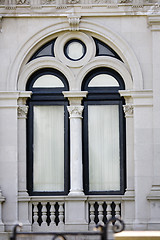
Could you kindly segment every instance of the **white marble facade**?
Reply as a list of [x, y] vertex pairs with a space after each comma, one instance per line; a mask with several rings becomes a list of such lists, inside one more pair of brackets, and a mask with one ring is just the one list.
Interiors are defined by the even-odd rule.
[[[160, 222], [160, 170], [160, 88], [159, 73], [160, 65], [160, 11], [159, 2], [142, 0], [124, 1], [98, 1], [92, 0], [66, 1], [60, 0], [52, 1], [28, 0], [24, 1], [0, 0], [0, 239], [4, 237], [4, 233], [11, 231], [15, 223], [22, 222], [24, 230], [31, 231], [54, 229], [61, 231], [68, 230], [90, 230], [94, 224], [94, 203], [98, 202], [100, 207], [104, 201], [109, 206], [111, 202], [115, 201], [117, 217], [120, 213], [118, 207], [121, 202], [121, 218], [125, 221], [127, 229], [147, 230], [151, 229], [158, 230]], [[65, 98], [69, 99], [70, 129], [70, 142], [71, 146], [70, 163], [70, 191], [68, 196], [29, 196], [26, 187], [26, 122], [28, 107], [26, 102], [33, 92], [26, 91], [26, 84], [31, 74], [42, 68], [55, 68], [62, 72], [67, 78], [69, 85], [69, 91], [63, 93]], [[82, 139], [81, 132], [82, 124], [83, 100], [87, 95], [87, 91], [81, 91], [82, 81], [86, 74], [96, 67], [105, 67], [113, 69], [121, 75], [126, 86], [125, 90], [120, 90], [120, 94], [125, 100], [124, 110], [126, 119], [126, 177], [127, 187], [124, 195], [85, 195], [83, 191], [82, 164]], [[74, 37], [86, 42], [88, 54], [79, 61], [73, 63], [64, 57], [62, 47], [65, 41]], [[54, 58], [46, 57], [27, 62], [35, 51], [48, 41], [54, 38], [58, 38]], [[120, 57], [122, 61], [104, 56], [94, 58], [95, 52], [94, 45], [91, 36], [99, 39], [112, 48]], [[45, 222], [45, 205], [49, 201], [51, 205], [51, 215], [54, 220], [54, 203], [59, 202], [59, 216], [60, 223], [57, 228], [54, 224], [48, 228]], [[38, 201], [42, 203], [42, 217], [43, 223], [40, 227], [32, 222], [32, 203], [34, 207], [34, 221], [36, 221]], [[88, 218], [89, 202], [90, 204], [90, 222]]]

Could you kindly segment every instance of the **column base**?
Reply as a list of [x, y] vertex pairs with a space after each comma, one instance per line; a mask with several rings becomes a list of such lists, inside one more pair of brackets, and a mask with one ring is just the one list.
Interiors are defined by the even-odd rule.
[[77, 196], [85, 196], [83, 190], [70, 190], [69, 194], [67, 195], [70, 197], [71, 197], [74, 196], [72, 197]]

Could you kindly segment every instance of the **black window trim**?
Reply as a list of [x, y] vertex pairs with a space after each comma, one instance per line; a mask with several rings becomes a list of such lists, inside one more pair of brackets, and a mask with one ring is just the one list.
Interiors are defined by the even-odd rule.
[[[85, 43], [83, 42], [79, 39], [75, 39], [77, 38], [73, 39], [72, 39], [67, 42], [64, 46], [64, 55], [70, 60], [76, 62], [74, 61], [79, 61], [80, 60], [85, 56], [87, 49]], [[83, 55], [79, 58], [77, 59], [72, 59], [72, 58], [68, 56], [67, 52], [67, 48], [70, 43], [73, 43], [71, 42], [76, 42], [80, 43], [83, 47], [84, 51]]]
[[[96, 48], [96, 56], [107, 56], [115, 58], [123, 62], [119, 55], [109, 46], [105, 43], [98, 39], [94, 37], [93, 38], [95, 42]], [[100, 54], [99, 51], [98, 47], [98, 43], [102, 45], [112, 53], [114, 55], [106, 54]]]
[[[69, 89], [67, 80], [63, 74], [57, 70], [49, 68], [44, 68], [46, 69], [41, 69], [32, 74], [27, 84], [26, 89], [32, 91], [31, 97], [27, 103], [29, 107], [28, 115], [27, 120], [27, 188], [29, 195], [34, 196], [38, 196], [67, 195], [69, 191], [70, 181], [70, 174], [69, 170], [70, 168], [69, 163], [70, 165], [69, 158], [69, 114], [67, 108], [68, 104], [68, 100], [63, 97], [62, 91]], [[64, 106], [64, 191], [33, 191], [33, 132], [34, 134], [33, 123], [34, 118], [33, 113], [33, 106], [54, 106], [59, 105]], [[33, 88], [33, 85], [37, 78], [41, 76], [47, 74], [52, 74], [57, 76], [61, 79], [64, 84], [64, 88]]]
[[[84, 190], [85, 194], [90, 195], [123, 195], [125, 191], [126, 187], [126, 131], [125, 133], [126, 125], [125, 118], [123, 108], [124, 103], [125, 105], [125, 100], [120, 95], [118, 91], [121, 89], [126, 89], [122, 77], [114, 70], [109, 68], [101, 67], [100, 68], [96, 68], [89, 72], [85, 77], [82, 84], [82, 91], [88, 91], [87, 98], [83, 99], [84, 108], [83, 117], [83, 132], [82, 130], [83, 138], [83, 170], [84, 174], [83, 176]], [[112, 105], [114, 104], [119, 105], [119, 123], [120, 129], [119, 127], [120, 148], [120, 191], [89, 191], [89, 173], [88, 138], [88, 105], [99, 105], [103, 104]], [[118, 87], [88, 87], [89, 82], [91, 81], [94, 76], [101, 74], [102, 73], [109, 74], [113, 76], [118, 81], [119, 85]]]
[[[84, 176], [83, 180], [84, 184], [84, 191], [86, 195], [120, 195], [124, 194], [124, 193], [126, 187], [126, 183], [125, 170], [126, 169], [125, 162], [125, 138], [124, 133], [125, 125], [123, 109], [122, 108], [123, 104], [123, 100], [118, 100], [120, 101], [114, 100], [88, 100], [84, 100], [83, 102], [84, 106], [83, 121], [83, 166]], [[119, 134], [120, 154], [120, 190], [116, 191], [90, 191], [89, 188], [89, 161], [88, 142], [88, 106], [91, 105], [118, 105], [119, 107], [119, 126], [120, 126], [119, 130]]]
[[[29, 62], [37, 58], [45, 57], [50, 56], [51, 57], [55, 57], [54, 50], [54, 46], [56, 39], [57, 38], [53, 39], [41, 46], [30, 58], [28, 62]], [[42, 56], [37, 56], [40, 52], [48, 46], [51, 45], [51, 55], [46, 54], [40, 55]]]

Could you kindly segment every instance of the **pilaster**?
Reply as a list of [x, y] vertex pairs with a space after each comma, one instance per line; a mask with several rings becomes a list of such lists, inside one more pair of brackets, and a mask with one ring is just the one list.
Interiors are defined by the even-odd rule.
[[150, 205], [150, 214], [149, 225], [149, 229], [157, 229], [157, 228], [160, 223], [160, 217], [159, 213], [160, 203], [160, 176], [159, 172], [160, 166], [160, 160], [159, 162], [160, 156], [160, 123], [160, 90], [159, 72], [160, 62], [160, 49], [158, 45], [160, 41], [160, 16], [158, 15], [148, 16], [148, 24], [152, 32], [152, 62], [153, 82], [153, 175], [152, 186], [150, 190], [150, 192], [147, 197], [148, 200]]
[[150, 190], [151, 185], [152, 181], [152, 170], [153, 148], [153, 143], [152, 145], [153, 137], [152, 122], [153, 98], [153, 94], [152, 90], [138, 90], [136, 91], [128, 91], [128, 95], [130, 94], [132, 101], [132, 105], [134, 108], [134, 115], [133, 119], [134, 129], [134, 138], [133, 142], [134, 150], [133, 148], [134, 158], [134, 180], [135, 202], [135, 220], [133, 224], [133, 229], [142, 230], [148, 228], [149, 211], [148, 213], [149, 204], [146, 198], [147, 195]]
[[[7, 200], [3, 205], [2, 212], [3, 220], [5, 227], [5, 231], [12, 231], [13, 227], [18, 220], [18, 206], [17, 202], [18, 184], [18, 173], [17, 171], [18, 167], [17, 152], [18, 154], [17, 133], [17, 100], [19, 96], [19, 92], [0, 92], [0, 125], [1, 139], [2, 139], [0, 147], [0, 179], [1, 189], [4, 195]], [[9, 185], [10, 186], [9, 190], [8, 189]]]
[[31, 92], [27, 91], [25, 92], [20, 92], [19, 98], [18, 101], [18, 110], [17, 108], [18, 114], [18, 145], [19, 149], [18, 154], [18, 177], [19, 175], [18, 182], [18, 219], [23, 225], [23, 229], [27, 231], [31, 231], [31, 222], [29, 222], [29, 214], [28, 216], [29, 210], [29, 201], [30, 199], [27, 192], [26, 187], [27, 183], [26, 182], [26, 155], [26, 122], [28, 110], [28, 106], [26, 106], [26, 102], [29, 97], [31, 96]]
[[126, 229], [132, 229], [133, 222], [135, 217], [135, 195], [134, 176], [135, 172], [134, 165], [134, 114], [133, 99], [130, 92], [129, 91], [121, 90], [120, 95], [124, 97], [125, 101], [125, 105], [123, 105], [123, 108], [126, 120], [126, 184], [127, 186], [125, 194], [123, 198], [124, 203], [123, 206], [124, 206], [122, 210], [123, 219], [126, 225]]

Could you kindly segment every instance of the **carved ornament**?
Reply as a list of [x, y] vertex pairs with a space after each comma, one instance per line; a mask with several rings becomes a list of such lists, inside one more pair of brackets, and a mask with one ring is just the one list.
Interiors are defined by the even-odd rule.
[[79, 3], [81, 1], [79, 0], [68, 0], [68, 3], [73, 4]]
[[123, 105], [123, 109], [125, 114], [125, 117], [133, 117], [133, 112], [134, 110], [133, 105]]
[[5, 6], [6, 8], [11, 9], [19, 5], [24, 5], [37, 6], [42, 7], [42, 5], [49, 5], [64, 8], [69, 7], [70, 4], [76, 5], [77, 4], [81, 5], [81, 7], [91, 7], [97, 5], [97, 6], [103, 4], [110, 7], [116, 5], [114, 4], [132, 5], [132, 7], [142, 7], [145, 5], [154, 5], [159, 7], [159, 0], [0, 0], [0, 4], [1, 6]]
[[72, 15], [68, 17], [68, 21], [70, 25], [70, 30], [73, 31], [78, 31], [79, 29], [80, 18], [78, 16], [74, 16]]
[[22, 106], [18, 106], [18, 118], [26, 118], [27, 116], [28, 110], [28, 106], [24, 106], [26, 105]]
[[82, 114], [84, 107], [82, 106], [68, 106], [67, 108], [70, 115], [70, 118], [82, 118]]

